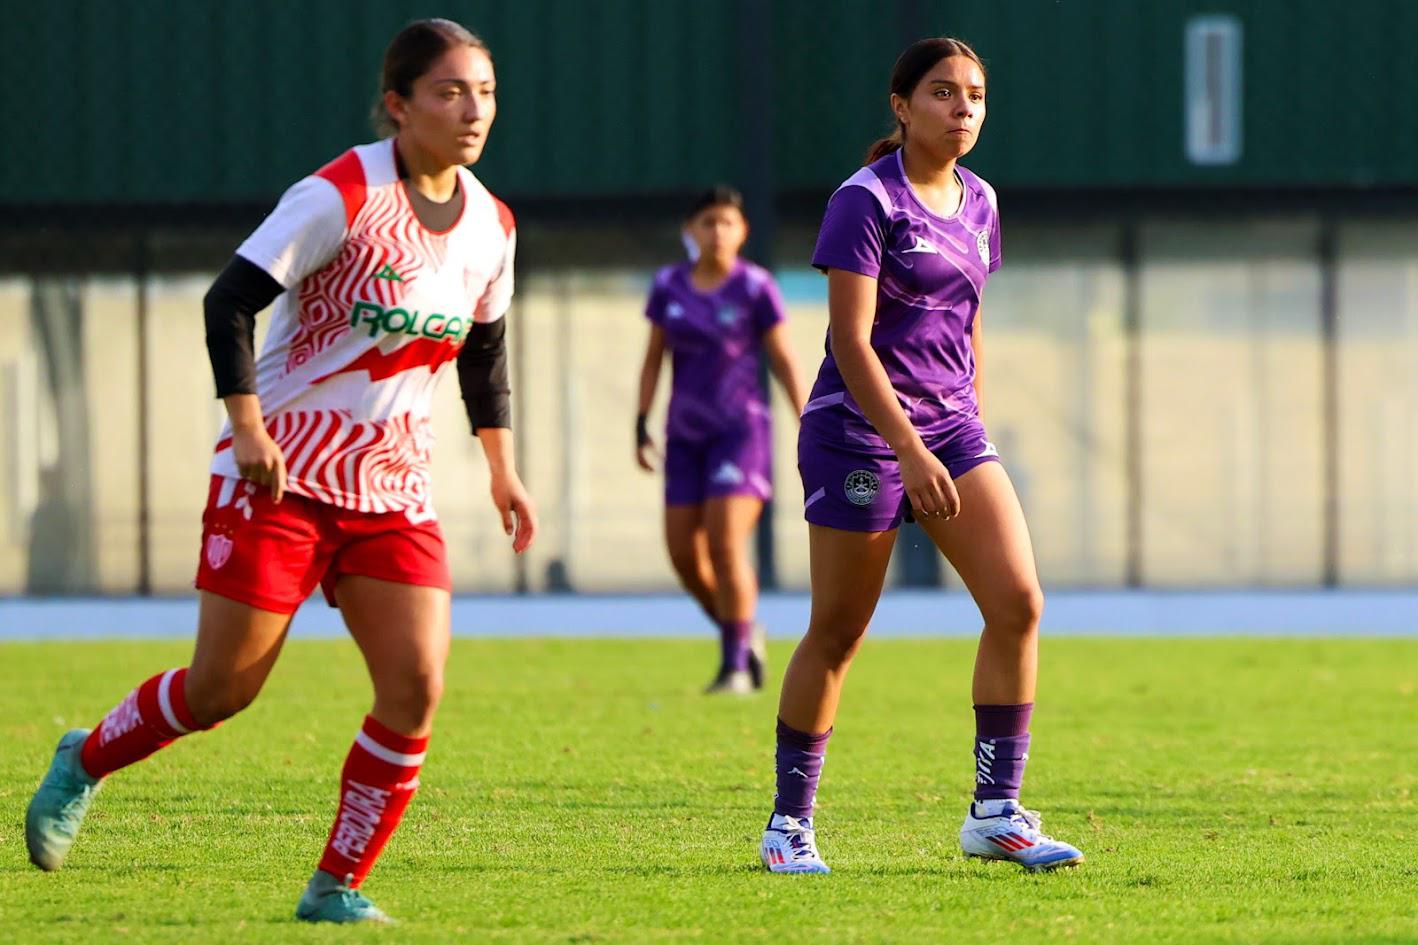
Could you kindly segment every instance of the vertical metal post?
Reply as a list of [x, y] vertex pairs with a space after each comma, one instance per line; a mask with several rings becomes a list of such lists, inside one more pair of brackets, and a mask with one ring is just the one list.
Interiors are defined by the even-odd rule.
[[1317, 252], [1320, 271], [1320, 312], [1322, 351], [1322, 390], [1323, 404], [1321, 453], [1323, 465], [1323, 548], [1322, 579], [1325, 587], [1336, 587], [1339, 583], [1340, 561], [1340, 462], [1339, 433], [1340, 419], [1337, 266], [1337, 228], [1333, 217], [1326, 216], [1321, 220]]
[[[740, 42], [738, 99], [741, 187], [751, 227], [747, 253], [760, 264], [771, 270], [777, 226], [773, 140], [773, 62], [769, 45], [772, 12], [770, 5], [759, 0], [738, 0], [735, 8]], [[757, 527], [755, 541], [760, 585], [766, 590], [778, 587], [773, 527], [774, 503], [770, 500], [765, 506]], [[766, 365], [760, 364], [760, 381], [771, 394], [771, 385]]]
[[[511, 308], [504, 317], [508, 318], [508, 342], [511, 348], [512, 372], [511, 380], [513, 411], [514, 456], [519, 476], [526, 482], [528, 474], [528, 456], [530, 433], [525, 424], [530, 412], [526, 408], [527, 381], [525, 327], [520, 316], [523, 308], [520, 296], [514, 296]], [[516, 594], [527, 594], [530, 588], [527, 557], [523, 555], [514, 555], [514, 580]], [[521, 428], [519, 431], [517, 412], [521, 408]]]
[[137, 333], [137, 440], [138, 486], [138, 594], [148, 597], [152, 592], [151, 497], [150, 465], [151, 461], [150, 396], [149, 383], [150, 281], [150, 235], [144, 230], [136, 236], [135, 259]]
[[581, 490], [580, 486], [582, 441], [575, 357], [575, 322], [573, 310], [575, 296], [574, 273], [563, 270], [558, 273], [558, 360], [561, 380], [562, 464], [562, 555], [549, 565], [546, 590], [570, 591], [575, 589], [575, 547], [579, 534], [578, 519]]
[[1142, 429], [1143, 406], [1142, 399], [1142, 342], [1139, 234], [1136, 220], [1130, 219], [1123, 223], [1121, 257], [1124, 274], [1123, 320], [1126, 352], [1124, 385], [1126, 488], [1126, 556], [1125, 573], [1127, 587], [1140, 587], [1143, 583], [1143, 493], [1144, 487]]

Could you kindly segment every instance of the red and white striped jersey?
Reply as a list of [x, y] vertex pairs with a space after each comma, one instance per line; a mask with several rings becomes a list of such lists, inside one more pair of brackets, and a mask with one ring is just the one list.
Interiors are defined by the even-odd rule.
[[[257, 365], [258, 394], [268, 430], [284, 452], [291, 492], [360, 513], [404, 510], [414, 522], [433, 518], [428, 471], [433, 438], [430, 415], [433, 390], [444, 367], [457, 356], [474, 322], [493, 322], [504, 316], [512, 297], [515, 231], [512, 213], [465, 168], [458, 169], [464, 204], [462, 215], [446, 232], [432, 232], [417, 219], [397, 174], [393, 139], [357, 146], [288, 189], [274, 210], [236, 251], [288, 289], [275, 301], [271, 325]], [[228, 423], [217, 445], [212, 473], [238, 477]]]

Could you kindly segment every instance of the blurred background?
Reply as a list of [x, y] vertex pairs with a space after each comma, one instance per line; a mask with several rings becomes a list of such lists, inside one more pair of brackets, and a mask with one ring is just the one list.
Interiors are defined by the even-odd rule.
[[[212, 443], [221, 420], [204, 349], [200, 299], [217, 270], [288, 185], [372, 134], [368, 122], [383, 46], [412, 17], [457, 18], [489, 41], [498, 71], [499, 114], [477, 174], [519, 217], [518, 289], [511, 316], [516, 438], [524, 477], [539, 503], [544, 531], [531, 553], [514, 560], [488, 500], [486, 474], [450, 377], [440, 391], [434, 490], [460, 591], [653, 591], [675, 587], [661, 542], [661, 483], [633, 465], [634, 387], [648, 329], [641, 310], [654, 268], [680, 259], [679, 221], [696, 191], [723, 180], [745, 192], [753, 234], [748, 254], [778, 273], [798, 354], [810, 377], [822, 359], [826, 282], [807, 266], [825, 199], [891, 123], [886, 101], [891, 64], [908, 41], [939, 33], [971, 41], [989, 65], [989, 111], [980, 146], [964, 161], [1000, 192], [1005, 265], [987, 288], [987, 420], [1027, 511], [1048, 588], [1410, 586], [1418, 576], [1418, 139], [1418, 62], [1402, 39], [1418, 34], [1418, 5], [1404, 0], [1167, 0], [1032, 0], [971, 4], [778, 0], [509, 0], [505, 2], [16, 0], [0, 33], [0, 92], [10, 124], [0, 183], [0, 595], [182, 594], [192, 587]], [[764, 584], [789, 590], [806, 587], [807, 557], [791, 417], [776, 395], [776, 499], [757, 543]], [[956, 582], [923, 539], [906, 534], [898, 547], [894, 581], [921, 587]]]

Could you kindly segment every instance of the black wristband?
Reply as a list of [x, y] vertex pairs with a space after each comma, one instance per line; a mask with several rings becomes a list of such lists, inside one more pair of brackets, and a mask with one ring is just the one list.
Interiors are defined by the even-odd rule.
[[647, 415], [643, 413], [637, 415], [636, 420], [635, 432], [637, 449], [650, 445], [652, 441], [647, 428]]

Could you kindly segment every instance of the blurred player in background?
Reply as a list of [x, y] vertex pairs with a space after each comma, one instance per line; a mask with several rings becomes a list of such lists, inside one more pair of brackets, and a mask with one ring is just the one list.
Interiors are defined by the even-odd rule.
[[812, 262], [829, 276], [828, 351], [802, 419], [799, 454], [810, 540], [812, 606], [809, 628], [785, 671], [777, 731], [777, 797], [761, 848], [763, 862], [772, 872], [829, 872], [815, 845], [813, 803], [843, 684], [881, 593], [898, 526], [913, 515], [963, 579], [985, 619], [974, 671], [975, 793], [959, 835], [965, 854], [1045, 869], [1081, 862], [1081, 852], [1042, 833], [1039, 816], [1017, 803], [1028, 751], [1037, 667], [1037, 631], [1043, 603], [1027, 528], [1017, 498], [981, 420], [981, 299], [986, 278], [1001, 265], [996, 195], [988, 184], [956, 162], [975, 145], [985, 114], [985, 69], [976, 53], [957, 39], [920, 40], [903, 51], [892, 72], [890, 101], [898, 130], [872, 147], [864, 167], [845, 181], [829, 201]]
[[762, 688], [764, 649], [755, 622], [758, 587], [749, 551], [752, 532], [772, 491], [771, 417], [759, 372], [761, 351], [799, 416], [804, 403], [804, 384], [788, 343], [782, 297], [770, 273], [738, 256], [749, 233], [740, 193], [720, 185], [703, 194], [693, 207], [683, 230], [691, 261], [663, 268], [656, 274], [645, 312], [652, 325], [641, 373], [636, 428], [636, 458], [641, 468], [653, 472], [655, 447], [646, 426], [666, 349], [671, 352], [673, 368], [665, 451], [665, 534], [671, 561], [681, 582], [720, 631], [721, 663], [706, 692], [744, 694]]
[[[300, 920], [346, 922], [386, 919], [358, 889], [399, 821], [419, 782], [449, 647], [450, 578], [443, 539], [430, 502], [431, 400], [441, 369], [454, 359], [469, 417], [488, 459], [492, 497], [517, 553], [528, 547], [536, 531], [534, 507], [513, 466], [504, 331], [513, 285], [513, 215], [463, 166], [478, 161], [496, 112], [493, 64], [484, 42], [454, 22], [423, 19], [401, 30], [386, 51], [376, 121], [392, 137], [352, 149], [289, 189], [220, 275], [205, 299], [208, 349], [230, 420], [216, 447], [196, 583], [201, 592], [196, 648], [190, 666], [161, 672], [141, 684], [93, 729], [67, 732], [27, 813], [26, 836], [32, 862], [49, 871], [62, 866], [90, 801], [106, 776], [193, 732], [209, 729], [249, 705], [272, 670], [295, 610], [318, 584], [341, 613], [369, 668], [375, 699], [344, 764], [337, 815], [320, 863], [297, 906]], [[275, 301], [273, 321], [259, 361], [253, 357], [254, 315]]]

